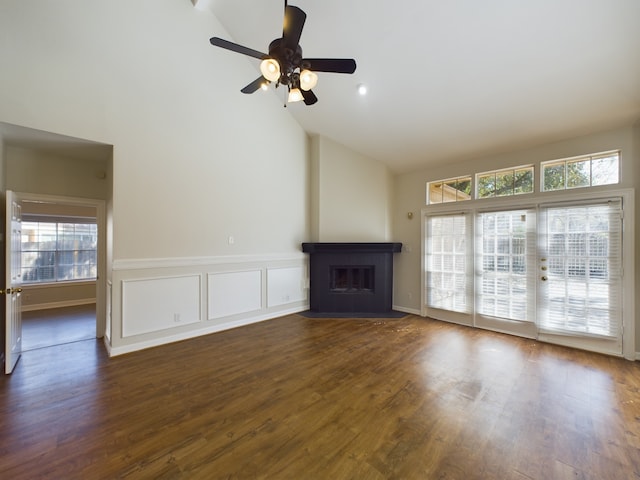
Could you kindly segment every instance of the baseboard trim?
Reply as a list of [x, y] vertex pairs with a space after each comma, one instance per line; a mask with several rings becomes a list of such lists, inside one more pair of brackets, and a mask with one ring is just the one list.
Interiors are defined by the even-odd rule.
[[42, 304], [24, 305], [22, 307], [22, 312], [36, 311], [40, 310], [60, 308], [78, 306], [83, 305], [96, 304], [96, 298], [86, 298], [88, 299], [71, 300], [55, 302], [41, 303]]
[[413, 309], [399, 306], [393, 306], [392, 309], [393, 310], [409, 314], [418, 315], [416, 316], [421, 316], [421, 314], [420, 310]]
[[245, 318], [200, 329], [144, 341], [116, 347], [109, 345], [105, 340], [105, 346], [110, 357], [117, 356], [145, 349], [194, 338], [260, 322], [274, 319], [283, 316], [302, 312], [309, 309], [309, 304], [303, 306], [264, 314], [249, 318]]

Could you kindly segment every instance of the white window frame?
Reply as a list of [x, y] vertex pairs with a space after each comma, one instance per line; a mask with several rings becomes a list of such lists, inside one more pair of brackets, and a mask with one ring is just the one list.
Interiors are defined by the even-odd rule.
[[[561, 192], [569, 190], [581, 190], [585, 188], [604, 187], [614, 187], [620, 183], [621, 161], [621, 150], [612, 150], [609, 151], [565, 158], [561, 158], [542, 162], [540, 164], [539, 184], [540, 192], [544, 193]], [[583, 186], [575, 186], [571, 187], [567, 185], [567, 164], [578, 161], [590, 161], [590, 172], [594, 160], [596, 160], [610, 157], [616, 155], [618, 159], [617, 166], [618, 172], [618, 181], [614, 183], [598, 185], [592, 185], [593, 178], [591, 173], [589, 179], [590, 184]], [[564, 164], [564, 187], [560, 189], [545, 190], [545, 167], [553, 164]]]
[[[474, 182], [474, 176], [470, 174], [471, 175], [463, 175], [440, 180], [436, 180], [432, 181], [426, 183], [426, 204], [437, 205], [452, 203], [464, 202], [469, 201], [474, 199], [474, 191], [475, 187]], [[430, 198], [431, 196], [431, 184], [443, 184], [455, 181], [466, 180], [469, 179], [470, 185], [470, 191], [469, 198], [457, 199], [458, 193], [464, 193], [456, 189], [456, 198], [453, 200], [444, 201], [444, 188], [442, 191], [443, 196], [441, 202], [436, 202], [432, 203]]]
[[[622, 237], [622, 256], [624, 267], [622, 282], [622, 309], [623, 313], [622, 326], [623, 330], [622, 357], [631, 360], [636, 360], [635, 343], [635, 251], [634, 245], [635, 235], [635, 191], [631, 189], [604, 188], [596, 191], [585, 189], [555, 191], [552, 202], [580, 202], [617, 197], [622, 199], [624, 222]], [[472, 200], [464, 203], [434, 204], [423, 207], [421, 211], [422, 223], [422, 235], [425, 236], [426, 220], [429, 216], [458, 212], [468, 213], [474, 218], [480, 212], [490, 209], [501, 209], [538, 208], [549, 203], [549, 192], [538, 192], [524, 198], [520, 195]], [[427, 308], [425, 295], [426, 289], [426, 278], [425, 250], [426, 238], [422, 238], [421, 311], [422, 316], [478, 327], [476, 319], [477, 314], [474, 310], [469, 319], [461, 317], [455, 312], [438, 311], [434, 312]], [[538, 339], [552, 343], [557, 343], [578, 348], [588, 348], [588, 343], [574, 342], [567, 338], [552, 338], [538, 334]], [[594, 341], [594, 348], [589, 348], [598, 351]]]
[[[97, 245], [98, 231], [97, 218], [73, 217], [64, 217], [53, 215], [25, 215], [22, 220], [23, 226], [23, 236], [25, 233], [24, 225], [28, 223], [47, 224], [52, 224], [56, 225], [56, 237], [59, 233], [59, 225], [64, 224], [83, 225], [95, 225], [96, 245], [94, 249], [66, 249], [58, 248], [58, 239], [56, 239], [56, 247], [47, 251], [54, 255], [55, 259], [55, 263], [51, 266], [54, 272], [54, 278], [45, 280], [25, 280], [24, 269], [24, 265], [21, 260], [22, 283], [26, 286], [31, 286], [58, 285], [68, 283], [74, 283], [72, 284], [87, 282], [91, 283], [96, 281], [97, 277], [98, 259], [98, 249]], [[90, 277], [74, 278], [59, 278], [61, 265], [60, 258], [62, 254], [75, 251], [93, 251], [95, 254], [95, 261], [93, 264], [96, 274]], [[46, 250], [28, 250], [23, 247], [22, 254], [30, 252], [42, 252]]]
[[[507, 168], [476, 173], [474, 179], [475, 186], [474, 193], [476, 199], [484, 199], [525, 195], [533, 194], [535, 191], [535, 176], [536, 172], [535, 165], [523, 165]], [[529, 192], [521, 192], [517, 193], [512, 189], [511, 193], [502, 195], [494, 195], [482, 197], [479, 194], [480, 183], [479, 181], [480, 177], [491, 175], [494, 175], [494, 179], [499, 174], [510, 172], [515, 176], [516, 171], [520, 171], [522, 170], [530, 170], [532, 177], [532, 190]]]
[[[473, 250], [473, 219], [469, 214], [453, 211], [441, 215], [423, 216], [422, 226], [424, 234], [424, 239], [422, 247], [423, 251], [422, 287], [422, 294], [423, 316], [429, 316], [433, 318], [439, 318], [442, 314], [450, 320], [459, 324], [468, 325], [472, 324], [474, 306], [473, 291], [473, 269], [474, 267], [472, 254]], [[427, 232], [429, 220], [433, 218], [448, 217], [446, 216], [459, 215], [464, 216], [466, 233], [468, 239], [465, 243], [465, 250], [464, 254], [466, 279], [465, 284], [465, 297], [466, 311], [456, 311], [444, 310], [427, 304], [428, 300], [426, 286], [427, 267], [425, 260], [428, 251]]]

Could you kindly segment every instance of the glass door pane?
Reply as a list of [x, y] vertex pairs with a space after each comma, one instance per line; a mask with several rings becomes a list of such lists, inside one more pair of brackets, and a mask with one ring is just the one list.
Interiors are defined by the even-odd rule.
[[473, 309], [473, 281], [471, 253], [472, 245], [471, 240], [472, 236], [470, 224], [471, 214], [458, 214], [427, 217], [425, 224], [426, 229], [425, 236], [426, 241], [425, 250], [426, 254], [425, 263], [425, 306], [428, 311], [429, 316], [458, 323], [471, 324], [471, 316]]
[[551, 341], [579, 346], [575, 343], [585, 342], [585, 348], [593, 349], [593, 344], [600, 344], [596, 349], [617, 354], [621, 353], [622, 337], [622, 320], [621, 297], [622, 287], [621, 250], [622, 220], [620, 200], [597, 204], [556, 206], [543, 209], [541, 228], [541, 255], [539, 265], [540, 291], [538, 320], [541, 338]]
[[535, 228], [535, 210], [514, 210], [478, 213], [476, 220], [476, 325], [483, 328], [502, 331], [528, 337], [535, 337], [535, 282], [534, 278], [536, 253]]

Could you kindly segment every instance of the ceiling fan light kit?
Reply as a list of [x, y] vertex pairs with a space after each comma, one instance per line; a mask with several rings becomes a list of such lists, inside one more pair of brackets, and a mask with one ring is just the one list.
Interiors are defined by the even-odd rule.
[[318, 80], [318, 76], [313, 72], [306, 69], [300, 72], [300, 88], [305, 91], [309, 91], [317, 85]]
[[276, 59], [270, 58], [266, 58], [261, 62], [260, 67], [261, 72], [264, 78], [271, 82], [276, 82], [280, 79], [281, 73], [279, 64]]
[[290, 103], [298, 102], [304, 100], [303, 94], [302, 93], [300, 89], [294, 87], [289, 89], [288, 100], [289, 104]]
[[351, 74], [357, 69], [355, 59], [304, 58], [299, 43], [306, 17], [305, 13], [300, 8], [288, 5], [285, 0], [285, 12], [282, 37], [274, 40], [270, 43], [268, 54], [216, 37], [210, 39], [211, 44], [225, 49], [260, 59], [260, 77], [241, 89], [241, 93], [250, 94], [261, 88], [265, 91], [270, 83], [275, 83], [276, 89], [281, 85], [286, 86], [288, 91], [288, 102], [304, 101], [305, 105], [314, 105], [318, 100], [312, 89], [318, 84], [318, 76], [316, 72], [325, 72]]

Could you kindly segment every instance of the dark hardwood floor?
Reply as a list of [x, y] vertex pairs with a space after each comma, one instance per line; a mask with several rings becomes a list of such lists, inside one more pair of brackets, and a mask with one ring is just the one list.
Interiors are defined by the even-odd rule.
[[109, 359], [100, 341], [88, 340], [25, 352], [12, 375], [0, 379], [0, 479], [375, 479], [640, 479], [640, 364], [633, 362], [411, 316], [398, 319], [318, 319], [290, 316]]
[[68, 307], [22, 312], [22, 331], [23, 335], [22, 348], [25, 351], [84, 340], [96, 338], [96, 313], [95, 304]]

